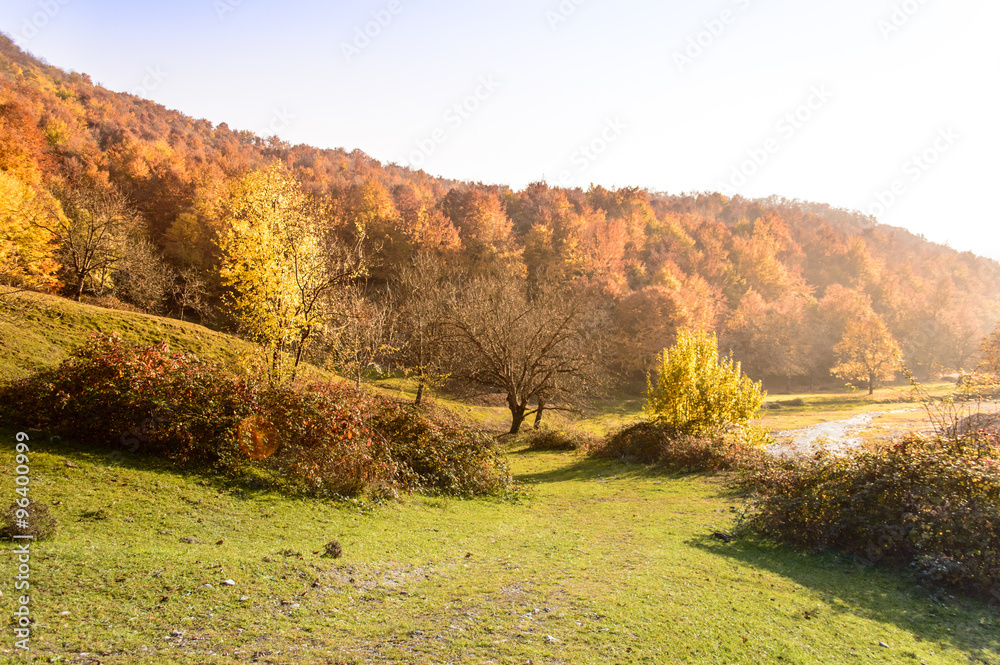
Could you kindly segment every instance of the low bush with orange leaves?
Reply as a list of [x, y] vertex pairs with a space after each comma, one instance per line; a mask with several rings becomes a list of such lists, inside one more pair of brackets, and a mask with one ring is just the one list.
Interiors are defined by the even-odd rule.
[[269, 387], [254, 378], [189, 354], [171, 353], [166, 344], [140, 345], [123, 340], [117, 335], [94, 334], [60, 366], [0, 387], [0, 424], [34, 428], [110, 449], [122, 448], [132, 432], [142, 431], [142, 442], [132, 452], [162, 456], [184, 466], [208, 468], [237, 477], [253, 476], [286, 490], [324, 496], [393, 495], [414, 490], [460, 495], [505, 493], [513, 485], [504, 457], [490, 435], [446, 415], [374, 396], [344, 384], [318, 384], [306, 387]]

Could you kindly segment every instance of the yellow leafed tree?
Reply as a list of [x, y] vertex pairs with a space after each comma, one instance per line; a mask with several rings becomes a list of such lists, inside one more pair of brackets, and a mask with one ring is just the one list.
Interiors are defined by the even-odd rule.
[[870, 396], [874, 393], [874, 388], [882, 381], [891, 380], [899, 369], [902, 359], [902, 352], [885, 323], [876, 314], [851, 321], [847, 326], [843, 337], [834, 349], [838, 359], [838, 365], [831, 370], [834, 375], [848, 381], [866, 381]]
[[752, 433], [749, 422], [757, 414], [765, 398], [761, 383], [752, 381], [742, 373], [741, 366], [730, 357], [719, 357], [718, 342], [714, 333], [682, 329], [677, 332], [677, 341], [673, 347], [665, 348], [658, 358], [656, 378], [649, 377], [644, 411], [650, 419], [673, 428], [677, 433], [701, 436], [717, 434], [731, 427]]
[[63, 216], [60, 205], [47, 191], [40, 191], [7, 172], [0, 170], [0, 283], [28, 288], [53, 289], [58, 285], [57, 274], [60, 266], [55, 257], [57, 246], [54, 235], [45, 228], [49, 219]]
[[285, 173], [279, 163], [249, 173], [236, 184], [227, 206], [220, 246], [223, 253], [221, 276], [232, 291], [228, 301], [245, 334], [261, 345], [268, 355], [271, 382], [278, 382], [290, 374], [293, 379], [307, 344], [313, 336], [322, 331], [332, 317], [330, 293], [339, 285], [359, 275], [364, 267], [361, 255], [334, 246], [336, 242], [326, 223], [328, 216], [325, 206], [305, 194], [296, 180]]

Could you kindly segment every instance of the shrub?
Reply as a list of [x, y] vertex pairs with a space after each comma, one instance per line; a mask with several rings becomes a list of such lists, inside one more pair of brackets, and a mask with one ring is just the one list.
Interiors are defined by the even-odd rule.
[[586, 437], [578, 434], [544, 428], [537, 430], [532, 430], [525, 437], [525, 441], [529, 450], [536, 451], [572, 451], [589, 448], [591, 444]]
[[745, 481], [755, 494], [740, 527], [790, 545], [815, 550], [832, 549], [872, 560], [908, 565], [927, 581], [991, 594], [1000, 599], [1000, 447], [976, 445], [956, 448], [952, 443], [911, 437], [889, 448], [845, 458], [822, 458], [801, 462], [786, 461], [761, 468]]
[[392, 458], [386, 441], [370, 425], [368, 415], [382, 408], [380, 400], [347, 386], [333, 385], [318, 385], [302, 391], [287, 387], [272, 389], [262, 396], [260, 409], [263, 418], [279, 437], [280, 446], [275, 454], [255, 463], [290, 485], [316, 494], [352, 496], [366, 492], [374, 494], [389, 494], [399, 484], [400, 468]]
[[321, 384], [307, 388], [271, 387], [191, 355], [171, 353], [165, 344], [143, 346], [123, 341], [120, 337], [95, 334], [60, 367], [0, 387], [0, 421], [30, 426], [108, 448], [126, 446], [134, 450], [164, 456], [180, 464], [206, 467], [242, 477], [254, 477], [288, 490], [329, 496], [388, 495], [418, 489], [455, 494], [497, 493], [513, 485], [506, 463], [490, 436], [455, 420], [367, 394], [350, 386]]
[[0, 537], [12, 539], [16, 536], [33, 536], [35, 540], [46, 540], [54, 538], [57, 532], [57, 521], [44, 504], [32, 502], [27, 508], [22, 508], [14, 501], [3, 515], [0, 524]]
[[403, 487], [454, 495], [496, 494], [512, 488], [512, 481], [506, 460], [493, 436], [483, 430], [466, 425], [447, 413], [409, 404], [383, 400], [381, 409], [372, 417], [372, 426], [386, 442], [392, 457], [401, 467], [399, 484]]
[[324, 545], [324, 552], [320, 557], [329, 558], [341, 558], [343, 554], [343, 550], [341, 544], [336, 540], [332, 540]]
[[251, 414], [257, 406], [259, 391], [251, 379], [238, 377], [192, 355], [170, 352], [165, 343], [144, 346], [122, 340], [119, 336], [93, 333], [87, 342], [58, 367], [0, 387], [0, 420], [10, 423], [18, 422], [80, 440], [111, 447], [119, 444], [163, 455], [181, 462], [196, 461], [213, 463], [232, 456], [238, 451], [224, 447], [225, 436], [243, 418]]
[[658, 358], [658, 369], [655, 383], [649, 378], [645, 412], [650, 419], [673, 430], [679, 435], [710, 436], [726, 429], [746, 427], [762, 406], [764, 398], [760, 383], [755, 383], [742, 374], [740, 364], [729, 358], [720, 359], [715, 334], [680, 330], [675, 346], [663, 351]]
[[757, 441], [732, 433], [698, 437], [688, 434], [681, 434], [669, 426], [653, 422], [643, 422], [626, 428], [607, 437], [591, 454], [596, 457], [620, 459], [628, 462], [659, 465], [671, 470], [690, 472], [701, 471], [728, 471], [754, 467], [766, 463], [768, 457]]
[[265, 399], [263, 410], [269, 423], [281, 434], [284, 444], [275, 455], [262, 463], [265, 467], [301, 480], [312, 490], [320, 493], [350, 496], [365, 492], [377, 495], [393, 495], [401, 491], [419, 490], [456, 495], [494, 494], [508, 489], [512, 482], [505, 460], [490, 435], [442, 414], [434, 414], [428, 409], [373, 396], [346, 384], [317, 384], [305, 390], [282, 389]]

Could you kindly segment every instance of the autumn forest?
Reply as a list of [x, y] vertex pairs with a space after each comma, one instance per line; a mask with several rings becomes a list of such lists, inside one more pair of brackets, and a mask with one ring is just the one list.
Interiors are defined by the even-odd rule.
[[[1000, 319], [1000, 264], [950, 249], [855, 212], [797, 200], [728, 198], [716, 193], [669, 194], [633, 188], [566, 189], [537, 182], [518, 192], [501, 185], [453, 181], [377, 161], [362, 152], [313, 148], [197, 120], [135, 96], [106, 90], [84, 75], [48, 66], [0, 36], [0, 279], [12, 286], [59, 293], [99, 304], [171, 316], [254, 337], [271, 350], [272, 369], [287, 361], [289, 373], [305, 360], [360, 380], [369, 370], [406, 371], [420, 379], [421, 392], [447, 380], [505, 395], [517, 422], [537, 407], [568, 408], [580, 398], [642, 388], [659, 352], [684, 328], [714, 331], [750, 377], [777, 388], [849, 382], [861, 388], [895, 377], [899, 359], [920, 378], [975, 368], [982, 340]], [[253, 315], [248, 272], [255, 270], [253, 251], [290, 254], [300, 303], [287, 311]], [[267, 200], [280, 201], [290, 222], [252, 240], [247, 226]], [[887, 365], [864, 373], [852, 368], [851, 349], [865, 344], [883, 347]], [[519, 353], [536, 377], [513, 381], [499, 367]]]

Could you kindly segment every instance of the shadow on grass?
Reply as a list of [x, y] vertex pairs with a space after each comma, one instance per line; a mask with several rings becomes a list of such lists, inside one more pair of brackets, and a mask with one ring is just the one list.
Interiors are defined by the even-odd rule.
[[[848, 557], [829, 553], [813, 554], [798, 551], [751, 537], [745, 537], [728, 544], [707, 535], [691, 539], [686, 544], [719, 556], [737, 560], [752, 567], [766, 570], [786, 578], [817, 593], [829, 610], [838, 614], [859, 616], [870, 620], [893, 625], [916, 636], [918, 640], [950, 646], [968, 654], [971, 663], [1000, 664], [1000, 612], [998, 608], [974, 599], [954, 598], [922, 586], [902, 571], [860, 563]], [[946, 615], [947, 621], [936, 618]]]
[[[237, 500], [252, 500], [278, 494], [291, 498], [301, 498], [296, 494], [284, 493], [281, 487], [262, 478], [256, 478], [245, 475], [225, 475], [204, 466], [178, 464], [154, 453], [132, 452], [115, 447], [103, 447], [98, 444], [83, 443], [57, 436], [52, 437], [33, 429], [28, 445], [32, 452], [65, 457], [69, 462], [86, 464], [106, 473], [113, 474], [116, 469], [163, 474], [190, 482], [195, 482], [219, 492], [228, 492]], [[0, 440], [13, 441], [16, 434], [15, 430], [0, 430]]]
[[[561, 465], [556, 468], [538, 472], [514, 475], [516, 480], [523, 483], [555, 483], [577, 481], [642, 480], [654, 479], [659, 480], [682, 478], [691, 475], [667, 470], [660, 467], [626, 463], [621, 461], [584, 457], [579, 457], [574, 463]], [[530, 451], [524, 450], [513, 454], [556, 456], [574, 455], [580, 453], [562, 453]]]

